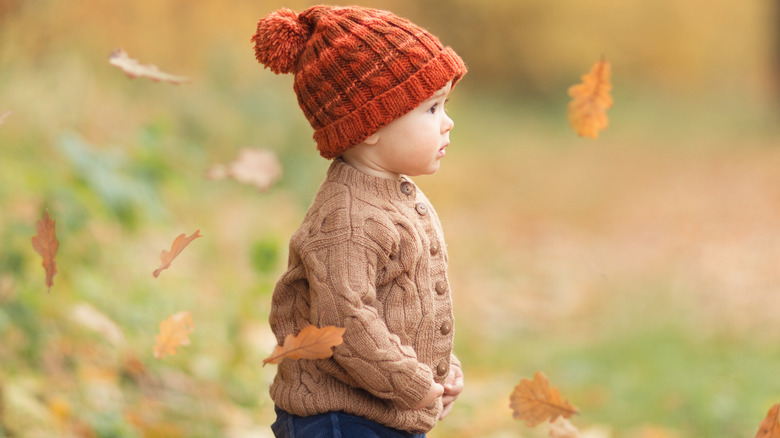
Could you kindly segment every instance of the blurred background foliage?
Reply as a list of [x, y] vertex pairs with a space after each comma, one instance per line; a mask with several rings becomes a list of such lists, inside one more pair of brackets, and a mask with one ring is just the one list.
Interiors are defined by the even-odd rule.
[[[541, 368], [583, 414], [573, 421], [593, 437], [751, 437], [770, 405], [780, 396], [778, 334], [780, 178], [780, 5], [772, 0], [700, 1], [386, 0], [355, 3], [392, 10], [431, 30], [463, 56], [471, 71], [452, 96], [449, 110], [457, 126], [441, 172], [418, 180], [436, 206], [447, 233], [458, 330], [456, 349], [466, 368], [467, 388], [452, 415], [431, 433], [431, 437], [544, 437], [544, 429], [528, 431], [512, 420], [507, 401], [514, 384]], [[0, 0], [0, 115], [12, 111], [0, 128], [0, 437], [268, 437], [274, 410], [266, 391], [276, 369], [259, 365], [275, 343], [266, 321], [272, 286], [285, 265], [287, 239], [297, 226], [329, 163], [317, 156], [308, 127], [291, 91], [292, 78], [274, 75], [256, 64], [249, 41], [258, 19], [282, 5], [299, 11], [315, 3], [302, 1], [218, 0]], [[602, 54], [613, 64], [615, 107], [610, 112], [612, 126], [595, 142], [578, 139], [565, 124], [566, 91]], [[208, 181], [204, 176], [210, 165], [232, 161], [240, 147], [272, 148], [281, 158], [285, 176], [266, 194], [230, 181]], [[195, 324], [191, 345], [160, 361], [151, 356], [159, 321], [180, 310], [191, 310]], [[29, 242], [45, 209], [57, 222], [59, 273], [47, 295], [39, 258]], [[120, 47], [139, 60], [192, 79], [180, 87], [127, 77], [107, 63], [110, 52]], [[180, 233], [203, 233], [156, 281], [152, 276], [160, 253]]]

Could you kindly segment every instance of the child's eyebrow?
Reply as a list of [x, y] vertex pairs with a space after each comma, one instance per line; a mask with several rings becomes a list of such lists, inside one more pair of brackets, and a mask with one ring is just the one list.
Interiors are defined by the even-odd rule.
[[448, 93], [444, 90], [439, 90], [431, 96], [428, 100], [434, 100], [446, 95]]

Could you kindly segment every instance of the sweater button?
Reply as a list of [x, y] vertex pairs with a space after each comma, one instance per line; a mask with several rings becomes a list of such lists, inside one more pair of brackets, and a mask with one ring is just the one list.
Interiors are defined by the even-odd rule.
[[406, 195], [411, 195], [413, 192], [413, 187], [411, 183], [406, 181], [402, 183], [401, 182], [400, 188], [401, 192]]
[[442, 360], [438, 365], [436, 369], [438, 376], [443, 376], [447, 374], [449, 370], [448, 369], [447, 361], [446, 360]]
[[440, 281], [435, 284], [435, 289], [437, 293], [437, 294], [442, 295], [447, 292], [447, 286], [446, 282], [442, 281]]
[[422, 216], [426, 215], [428, 211], [428, 206], [424, 203], [421, 202], [416, 204], [415, 208], [418, 213]]
[[440, 249], [440, 245], [438, 241], [436, 240], [435, 240], [431, 242], [430, 249], [430, 253], [431, 255], [435, 255], [438, 253]]
[[448, 321], [447, 321], [443, 323], [441, 327], [441, 333], [444, 335], [446, 335], [450, 333], [452, 329], [452, 324]]

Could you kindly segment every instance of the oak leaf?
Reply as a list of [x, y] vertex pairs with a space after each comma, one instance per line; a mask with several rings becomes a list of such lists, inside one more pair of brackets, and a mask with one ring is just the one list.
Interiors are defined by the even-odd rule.
[[769, 410], [766, 417], [761, 422], [755, 438], [780, 438], [780, 403], [779, 403], [772, 406]]
[[163, 81], [179, 85], [190, 80], [186, 77], [174, 75], [161, 71], [156, 65], [148, 64], [141, 64], [138, 60], [131, 58], [123, 49], [117, 49], [110, 54], [109, 63], [114, 66], [120, 68], [129, 78], [145, 77], [154, 81]]
[[160, 322], [160, 333], [155, 337], [154, 355], [158, 360], [167, 354], [172, 355], [176, 354], [177, 347], [190, 344], [189, 333], [194, 330], [194, 324], [190, 312], [186, 311], [182, 311], [170, 316], [168, 319]]
[[13, 114], [13, 111], [10, 111], [10, 110], [0, 114], [0, 125], [2, 125], [6, 120], [9, 117]]
[[241, 183], [252, 185], [263, 191], [267, 190], [282, 176], [282, 168], [276, 155], [273, 151], [269, 150], [246, 148], [239, 150], [239, 157], [234, 161], [226, 165], [220, 164], [213, 166], [207, 173], [207, 178], [214, 180], [219, 180], [230, 177]]
[[43, 218], [37, 222], [37, 235], [32, 237], [32, 245], [34, 249], [43, 259], [42, 264], [46, 274], [45, 283], [48, 287], [49, 293], [53, 283], [53, 277], [58, 273], [55, 258], [59, 245], [58, 241], [55, 234], [55, 221], [52, 220], [48, 212], [46, 212]]
[[609, 63], [603, 58], [591, 67], [591, 71], [581, 77], [582, 82], [568, 88], [568, 95], [573, 98], [568, 105], [568, 119], [571, 126], [579, 136], [596, 139], [599, 132], [608, 126], [608, 118], [605, 111], [613, 106], [613, 100], [610, 94], [612, 87], [610, 82], [611, 68]]
[[577, 409], [561, 396], [558, 390], [551, 385], [543, 372], [539, 371], [534, 374], [534, 380], [523, 379], [515, 388], [510, 397], [510, 407], [513, 411], [513, 415], [516, 420], [525, 420], [526, 427], [533, 427], [547, 420], [551, 422], [560, 416], [567, 418], [578, 413]]
[[153, 272], [153, 276], [157, 278], [163, 270], [168, 269], [173, 261], [183, 250], [187, 246], [195, 239], [203, 236], [199, 234], [199, 230], [195, 230], [197, 231], [188, 237], [183, 233], [175, 238], [172, 244], [170, 251], [163, 250], [160, 256], [161, 265]]
[[285, 338], [283, 345], [277, 345], [270, 356], [262, 361], [264, 366], [266, 363], [277, 364], [281, 362], [285, 359], [322, 359], [331, 357], [333, 353], [332, 348], [342, 343], [345, 329], [333, 326], [327, 326], [319, 328], [313, 325], [309, 325], [304, 328], [295, 336], [288, 334]]

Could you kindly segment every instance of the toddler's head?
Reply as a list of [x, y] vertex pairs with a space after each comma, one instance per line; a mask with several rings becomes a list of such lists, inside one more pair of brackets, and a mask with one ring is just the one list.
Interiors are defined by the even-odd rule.
[[349, 148], [360, 143], [379, 129], [415, 108], [451, 81], [453, 86], [467, 71], [462, 59], [449, 47], [444, 47], [435, 36], [410, 22], [387, 11], [358, 7], [315, 6], [298, 14], [288, 9], [277, 10], [259, 21], [256, 34], [252, 38], [257, 60], [275, 73], [293, 73], [295, 90], [299, 104], [314, 130], [314, 137], [320, 154], [327, 159], [338, 157]]

